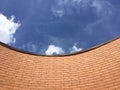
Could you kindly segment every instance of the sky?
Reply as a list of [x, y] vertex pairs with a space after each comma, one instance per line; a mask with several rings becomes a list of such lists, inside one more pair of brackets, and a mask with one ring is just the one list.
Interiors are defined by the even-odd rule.
[[58, 55], [71, 54], [85, 50], [89, 49], [98, 45], [104, 43], [117, 37], [120, 36], [120, 0], [51, 0], [0, 0], [0, 42], [2, 42], [12, 47], [16, 48], [20, 50], [31, 52], [36, 54], [45, 55]]

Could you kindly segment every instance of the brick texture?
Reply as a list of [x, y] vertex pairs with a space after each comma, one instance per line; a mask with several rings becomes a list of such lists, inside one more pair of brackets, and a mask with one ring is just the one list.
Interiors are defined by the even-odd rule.
[[95, 49], [79, 54], [69, 56], [59, 57], [53, 57], [37, 56], [23, 53], [13, 50], [10, 49], [2, 45], [0, 45], [0, 90], [120, 90], [120, 39], [117, 39], [107, 44]]

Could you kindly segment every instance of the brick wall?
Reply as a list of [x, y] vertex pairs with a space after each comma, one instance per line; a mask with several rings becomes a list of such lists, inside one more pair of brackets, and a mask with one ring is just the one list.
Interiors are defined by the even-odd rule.
[[87, 52], [75, 55], [62, 57], [51, 57], [37, 56], [23, 53], [12, 50], [2, 45], [0, 45], [0, 90], [120, 90], [120, 39], [117, 39], [117, 40], [95, 49]]

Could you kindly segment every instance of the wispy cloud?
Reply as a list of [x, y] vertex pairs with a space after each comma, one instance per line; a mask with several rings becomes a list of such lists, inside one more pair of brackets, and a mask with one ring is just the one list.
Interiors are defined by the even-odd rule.
[[16, 40], [13, 35], [15, 34], [17, 29], [20, 27], [20, 23], [16, 22], [14, 22], [15, 17], [13, 16], [12, 15], [10, 19], [8, 19], [5, 15], [1, 14], [0, 15], [0, 41], [7, 44], [15, 43]]
[[[107, 26], [110, 26], [108, 27], [113, 26], [113, 20], [112, 22], [110, 21], [113, 17], [115, 13], [115, 8], [111, 3], [106, 0], [92, 0], [95, 1], [91, 4], [91, 8], [92, 6], [95, 10], [96, 12], [96, 16], [97, 14], [99, 18], [94, 22], [89, 23], [84, 29], [84, 32], [85, 30], [88, 34], [92, 35], [95, 30], [99, 30], [99, 27], [98, 29], [94, 29], [98, 27], [98, 26], [102, 28], [107, 28]], [[110, 28], [109, 31], [110, 33]]]
[[112, 4], [110, 3], [106, 0], [93, 0], [92, 4], [91, 2], [91, 7], [95, 8], [96, 13], [101, 16], [105, 15], [112, 14], [113, 8]]
[[53, 45], [49, 45], [47, 50], [45, 52], [46, 55], [55, 55], [53, 54], [61, 55], [65, 53], [65, 51], [60, 47]]
[[65, 13], [63, 9], [57, 9], [53, 8], [52, 11], [55, 16], [62, 17], [64, 14]]
[[[110, 13], [108, 9], [111, 9], [108, 7], [111, 7], [111, 4], [106, 0], [56, 0], [57, 3], [56, 6], [55, 5], [52, 9], [53, 15], [58, 16], [60, 17], [64, 15], [72, 10], [72, 8], [76, 8], [76, 10], [80, 11], [80, 8], [87, 8], [85, 7], [91, 8], [89, 7], [95, 8], [96, 14], [101, 14], [108, 12], [106, 13]], [[103, 10], [103, 13], [102, 12]]]
[[35, 44], [31, 42], [27, 42], [27, 43], [19, 47], [21, 49], [26, 50], [30, 52], [34, 52], [34, 53], [38, 51], [39, 49], [38, 45]]

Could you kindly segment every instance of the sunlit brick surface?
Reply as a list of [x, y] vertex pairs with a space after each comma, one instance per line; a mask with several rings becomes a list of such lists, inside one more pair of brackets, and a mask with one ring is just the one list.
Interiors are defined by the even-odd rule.
[[118, 39], [114, 41], [96, 49], [80, 54], [70, 56], [60, 57], [46, 57], [30, 55], [23, 53], [18, 52], [7, 48], [1, 45], [0, 48], [0, 90], [120, 90], [120, 39]]

